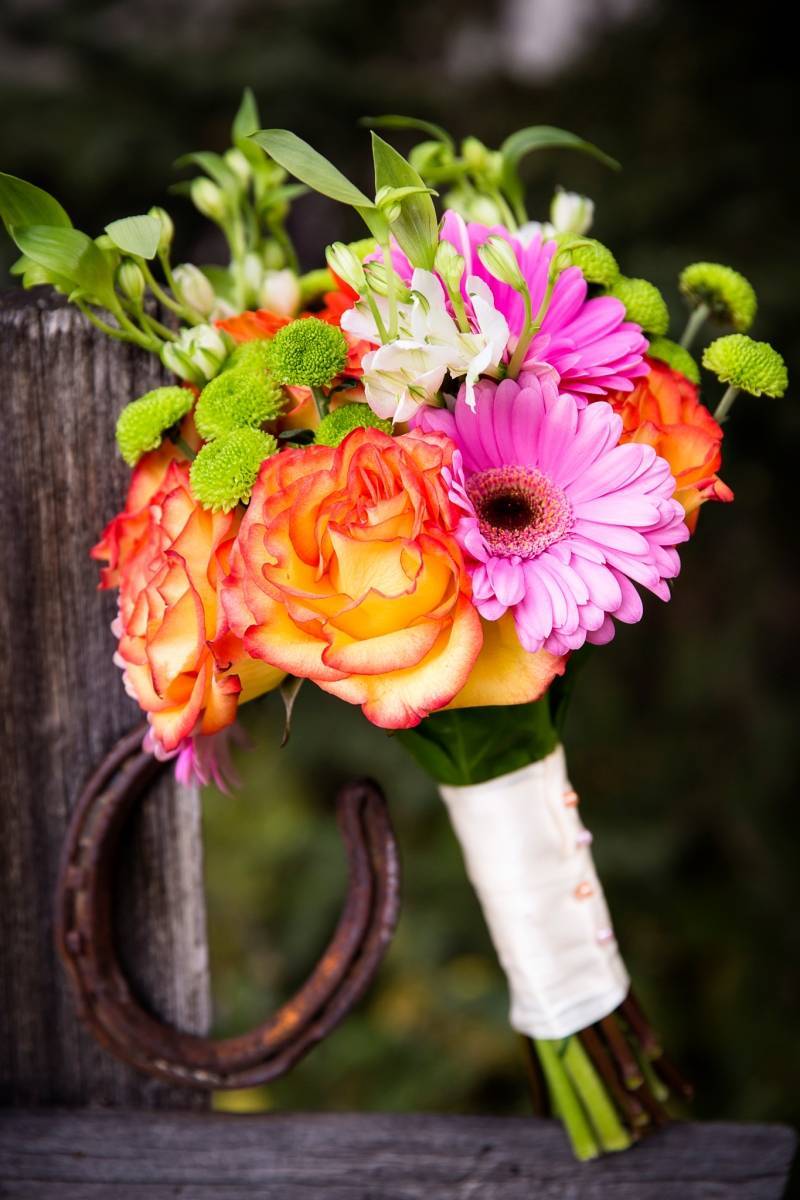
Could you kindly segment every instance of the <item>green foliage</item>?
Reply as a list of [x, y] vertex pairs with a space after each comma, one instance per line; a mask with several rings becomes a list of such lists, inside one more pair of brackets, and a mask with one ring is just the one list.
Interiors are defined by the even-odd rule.
[[355, 428], [375, 428], [387, 434], [391, 434], [392, 424], [390, 420], [381, 419], [364, 403], [350, 403], [342, 406], [324, 416], [317, 428], [314, 441], [318, 444], [334, 447], [339, 445]]
[[157, 253], [162, 233], [162, 222], [158, 217], [150, 215], [140, 215], [116, 220], [105, 226], [105, 231], [117, 247], [125, 253], [147, 259], [153, 259]]
[[696, 361], [686, 348], [664, 337], [656, 337], [649, 342], [648, 357], [663, 361], [672, 368], [682, 374], [694, 384], [700, 384], [700, 370]]
[[66, 212], [57, 200], [44, 190], [26, 181], [0, 171], [0, 215], [9, 234], [15, 227], [48, 226], [70, 228], [72, 223]]
[[274, 378], [285, 385], [323, 387], [344, 370], [347, 359], [347, 344], [344, 336], [339, 328], [316, 318], [311, 317], [298, 319], [280, 329], [270, 341], [269, 364]]
[[756, 341], [743, 334], [734, 334], [716, 339], [705, 349], [702, 361], [705, 368], [713, 372], [723, 382], [756, 396], [781, 397], [788, 386], [788, 372], [782, 356], [767, 343]]
[[757, 313], [757, 298], [753, 287], [743, 275], [726, 265], [706, 262], [696, 262], [685, 267], [678, 278], [681, 292], [691, 307], [695, 308], [702, 304], [708, 307], [712, 316], [721, 322], [731, 325], [740, 333], [745, 333], [751, 326]]
[[203, 446], [192, 463], [190, 474], [191, 491], [197, 500], [205, 509], [228, 512], [239, 504], [248, 502], [262, 463], [277, 451], [277, 440], [271, 435], [251, 427], [241, 427]]
[[518, 769], [549, 754], [558, 743], [558, 735], [552, 719], [549, 698], [545, 697], [532, 703], [506, 707], [482, 707], [448, 710], [434, 713], [412, 729], [400, 731], [395, 735], [425, 771], [439, 782], [454, 785], [466, 785], [481, 782]]
[[392, 224], [392, 232], [413, 266], [432, 270], [438, 239], [438, 222], [434, 205], [421, 177], [402, 155], [373, 132], [372, 141], [376, 188], [415, 188], [400, 203], [400, 214]]
[[133, 467], [144, 454], [158, 448], [165, 432], [180, 421], [192, 408], [194, 397], [188, 389], [175, 386], [157, 388], [125, 406], [119, 415], [116, 426], [116, 440], [120, 453], [127, 464]]
[[245, 364], [234, 369], [225, 370], [209, 382], [203, 390], [198, 400], [195, 413], [195, 421], [199, 434], [207, 440], [223, 437], [234, 429], [246, 426], [257, 427], [279, 415], [285, 404], [284, 390], [265, 371], [256, 366]]
[[608, 290], [608, 294], [620, 300], [625, 307], [627, 319], [639, 325], [645, 332], [658, 336], [665, 335], [669, 326], [669, 314], [666, 303], [658, 289], [648, 280], [620, 276]]
[[549, 126], [530, 126], [512, 133], [499, 147], [502, 160], [502, 188], [519, 218], [524, 212], [524, 190], [519, 175], [519, 165], [522, 159], [531, 152], [547, 149], [573, 149], [592, 156], [609, 168], [619, 170], [620, 164], [591, 143], [567, 131]]
[[253, 133], [252, 139], [291, 174], [321, 194], [357, 209], [374, 207], [373, 202], [347, 179], [336, 167], [304, 141], [289, 130], [267, 129]]
[[109, 259], [90, 237], [70, 227], [36, 225], [12, 230], [12, 237], [23, 254], [57, 279], [69, 280], [75, 293], [112, 310], [118, 307], [114, 286], [114, 267]]

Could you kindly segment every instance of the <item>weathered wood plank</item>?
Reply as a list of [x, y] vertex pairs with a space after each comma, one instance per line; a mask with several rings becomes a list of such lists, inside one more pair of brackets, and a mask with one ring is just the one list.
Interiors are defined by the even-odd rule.
[[632, 1150], [587, 1164], [576, 1164], [559, 1124], [531, 1119], [428, 1115], [340, 1114], [232, 1116], [219, 1114], [95, 1112], [71, 1113], [38, 1111], [0, 1116], [0, 1195], [18, 1200], [142, 1200], [165, 1200], [180, 1196], [200, 1200], [311, 1200], [323, 1195], [328, 1200], [591, 1200], [775, 1200], [782, 1195], [796, 1140], [791, 1129], [775, 1125], [685, 1124], [668, 1128]]
[[[0, 674], [5, 692], [0, 747], [3, 780], [0, 789], [0, 1103], [106, 1103], [133, 1106], [204, 1104], [195, 1093], [173, 1092], [126, 1069], [99, 1049], [79, 1027], [53, 947], [51, 916], [59, 852], [70, 808], [93, 766], [137, 719], [137, 708], [125, 695], [112, 660], [114, 597], [96, 591], [97, 571], [86, 555], [105, 523], [122, 504], [129, 476], [112, 443], [115, 417], [123, 404], [162, 381], [159, 366], [140, 351], [108, 341], [63, 301], [16, 292], [0, 295], [0, 354], [3, 364], [4, 467], [0, 473], [0, 555], [4, 597], [0, 610]], [[146, 999], [183, 1029], [204, 1032], [209, 1012], [198, 797], [165, 780], [143, 806], [125, 839], [120, 884], [121, 944], [131, 972]]]

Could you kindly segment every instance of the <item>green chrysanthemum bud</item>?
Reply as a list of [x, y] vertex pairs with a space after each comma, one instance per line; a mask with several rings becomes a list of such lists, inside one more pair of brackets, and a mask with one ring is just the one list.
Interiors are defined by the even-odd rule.
[[742, 334], [733, 334], [716, 339], [704, 350], [702, 365], [717, 375], [721, 382], [756, 396], [781, 397], [788, 386], [788, 372], [782, 356], [767, 343], [756, 341]]
[[717, 320], [732, 325], [739, 333], [744, 333], [751, 327], [757, 311], [757, 299], [754, 289], [745, 277], [728, 266], [716, 263], [698, 262], [685, 267], [679, 277], [679, 288], [692, 309], [704, 305]]
[[223, 372], [245, 368], [257, 370], [269, 371], [270, 357], [270, 338], [260, 337], [237, 345], [225, 362], [222, 368]]
[[245, 426], [257, 427], [279, 415], [284, 406], [284, 394], [282, 389], [265, 371], [246, 367], [240, 367], [233, 370], [226, 370], [216, 377], [203, 389], [195, 410], [195, 421], [198, 431], [205, 440], [221, 438], [235, 429]]
[[650, 341], [648, 356], [663, 362], [695, 384], [700, 384], [700, 371], [697, 363], [688, 350], [678, 344], [664, 337], [659, 337]]
[[607, 289], [612, 287], [619, 277], [619, 268], [613, 253], [604, 245], [595, 239], [583, 237], [576, 239], [570, 234], [563, 238], [556, 238], [560, 246], [559, 255], [565, 256], [566, 264], [579, 267], [588, 283], [595, 284]]
[[207, 443], [198, 453], [192, 464], [190, 474], [191, 489], [197, 501], [206, 509], [226, 512], [249, 500], [262, 463], [277, 451], [277, 440], [271, 435], [251, 427], [243, 427], [234, 430], [218, 440]]
[[647, 334], [664, 335], [669, 327], [669, 313], [665, 302], [659, 290], [651, 283], [642, 279], [619, 276], [607, 293], [621, 301], [625, 307], [627, 319], [639, 325]]
[[129, 466], [133, 467], [144, 454], [159, 447], [166, 431], [184, 417], [192, 408], [194, 397], [188, 389], [175, 386], [157, 388], [127, 405], [120, 414], [116, 426], [116, 441], [122, 457]]
[[364, 403], [352, 403], [341, 406], [324, 417], [316, 431], [315, 443], [333, 447], [338, 446], [350, 432], [357, 428], [374, 428], [391, 435], [392, 425], [391, 420], [381, 419]]
[[319, 319], [311, 317], [296, 320], [278, 331], [270, 343], [270, 368], [275, 379], [282, 383], [294, 386], [323, 387], [344, 369], [347, 358], [347, 343], [340, 329]]

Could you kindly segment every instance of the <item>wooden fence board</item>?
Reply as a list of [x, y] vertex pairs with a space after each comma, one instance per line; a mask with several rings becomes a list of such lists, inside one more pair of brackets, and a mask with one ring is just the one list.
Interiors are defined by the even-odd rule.
[[[93, 766], [140, 717], [134, 703], [124, 694], [118, 669], [112, 664], [114, 596], [97, 592], [97, 567], [87, 555], [105, 523], [122, 505], [130, 474], [114, 448], [114, 417], [126, 402], [164, 380], [159, 365], [140, 351], [110, 341], [91, 327], [76, 310], [53, 296], [13, 292], [0, 295], [0, 360], [3, 364], [3, 467], [0, 473], [0, 673], [4, 690], [0, 764], [0, 1104], [205, 1105], [200, 1094], [167, 1089], [116, 1063], [81, 1030], [52, 944], [52, 909], [60, 846], [72, 804]], [[198, 796], [164, 779], [145, 803], [125, 838], [120, 875], [120, 943], [133, 980], [157, 1010], [186, 1029], [204, 1033], [210, 1016]]]
[[107, 1111], [76, 1114], [40, 1111], [0, 1116], [0, 1196], [23, 1200], [190, 1200], [387, 1200], [729, 1200], [778, 1200], [783, 1191], [795, 1143], [793, 1131], [779, 1125], [681, 1124], [665, 1129], [629, 1151], [585, 1164], [576, 1164], [558, 1123], [527, 1118], [496, 1118], [418, 1114], [291, 1114], [241, 1115]]

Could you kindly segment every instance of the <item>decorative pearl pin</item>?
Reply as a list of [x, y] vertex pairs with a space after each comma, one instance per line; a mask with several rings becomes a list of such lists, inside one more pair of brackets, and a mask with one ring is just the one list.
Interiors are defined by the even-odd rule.
[[576, 791], [570, 789], [563, 792], [563, 802], [566, 807], [576, 807], [579, 802], [579, 797]]
[[606, 943], [615, 941], [615, 936], [613, 930], [608, 927], [597, 929], [596, 938], [599, 943]]
[[582, 829], [576, 836], [576, 846], [578, 847], [591, 845], [593, 839], [593, 835], [588, 829]]
[[592, 896], [594, 892], [593, 886], [585, 881], [579, 884], [575, 889], [574, 894], [577, 899], [584, 900]]

